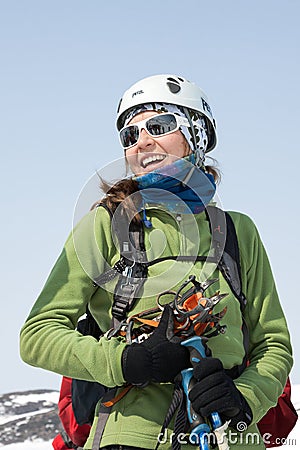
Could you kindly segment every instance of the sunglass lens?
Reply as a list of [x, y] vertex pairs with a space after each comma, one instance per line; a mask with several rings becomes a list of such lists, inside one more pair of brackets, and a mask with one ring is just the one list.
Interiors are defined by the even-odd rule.
[[153, 136], [157, 136], [166, 134], [171, 132], [175, 130], [177, 126], [176, 118], [171, 114], [165, 114], [160, 117], [159, 115], [155, 116], [147, 121], [146, 127], [149, 133]]
[[134, 145], [137, 143], [139, 135], [139, 131], [138, 127], [133, 125], [134, 126], [129, 126], [120, 131], [120, 139], [123, 147], [126, 148]]

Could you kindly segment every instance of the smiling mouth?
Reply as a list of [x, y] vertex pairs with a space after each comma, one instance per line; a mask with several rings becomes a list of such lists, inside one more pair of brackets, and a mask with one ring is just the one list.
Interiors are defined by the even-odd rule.
[[158, 154], [156, 155], [152, 155], [145, 158], [141, 161], [141, 165], [144, 169], [147, 167], [158, 164], [166, 158], [166, 157], [167, 156]]

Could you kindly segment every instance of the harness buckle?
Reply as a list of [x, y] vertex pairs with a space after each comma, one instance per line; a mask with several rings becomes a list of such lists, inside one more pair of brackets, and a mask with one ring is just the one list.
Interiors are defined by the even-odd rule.
[[133, 285], [130, 281], [130, 280], [132, 277], [133, 269], [136, 263], [135, 260], [134, 260], [132, 265], [130, 266], [127, 265], [123, 271], [122, 274], [126, 278], [125, 282], [121, 284], [121, 287], [122, 289], [127, 286], [133, 286]]

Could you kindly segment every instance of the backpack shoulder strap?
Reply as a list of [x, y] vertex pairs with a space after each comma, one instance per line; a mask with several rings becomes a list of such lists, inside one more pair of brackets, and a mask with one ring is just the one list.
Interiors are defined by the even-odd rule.
[[212, 244], [217, 262], [218, 267], [228, 284], [232, 292], [239, 302], [242, 318], [243, 345], [245, 350], [245, 354], [242, 363], [226, 372], [234, 379], [238, 377], [244, 370], [247, 364], [249, 344], [249, 334], [247, 325], [245, 321], [243, 312], [247, 302], [245, 295], [243, 294], [241, 272], [240, 255], [237, 235], [234, 223], [229, 213], [222, 210], [214, 206], [208, 206], [206, 212], [210, 224], [212, 236]]
[[126, 313], [132, 309], [147, 278], [147, 261], [144, 242], [144, 231], [142, 222], [138, 221], [130, 221], [126, 213], [125, 209], [120, 206], [118, 213], [114, 214], [106, 204], [101, 203], [97, 206], [103, 206], [110, 214], [112, 226], [112, 230], [116, 236], [119, 244], [120, 258], [114, 266], [94, 280], [94, 284], [100, 286], [112, 280], [118, 275], [118, 279], [114, 293], [114, 300], [112, 308], [112, 314], [114, 319], [119, 322], [125, 319]]
[[217, 258], [219, 271], [221, 271], [231, 290], [240, 303], [241, 310], [243, 311], [246, 305], [247, 301], [242, 289], [241, 267], [240, 260], [240, 256], [238, 240], [234, 223], [229, 213], [214, 206], [207, 206], [207, 215], [210, 225], [212, 236], [212, 245], [214, 249], [215, 257]]

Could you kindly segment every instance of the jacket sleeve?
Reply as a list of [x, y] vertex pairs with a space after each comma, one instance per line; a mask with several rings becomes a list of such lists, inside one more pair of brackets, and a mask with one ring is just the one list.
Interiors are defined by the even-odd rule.
[[243, 287], [244, 293], [248, 301], [244, 313], [245, 320], [249, 331], [249, 365], [235, 383], [248, 402], [253, 412], [253, 421], [258, 422], [272, 406], [276, 405], [278, 398], [283, 391], [287, 378], [292, 366], [292, 352], [289, 333], [285, 317], [278, 296], [268, 257], [257, 230], [251, 219], [243, 215], [233, 216], [237, 231], [241, 256]]
[[[113, 338], [109, 340], [104, 337], [98, 341], [90, 336], [83, 336], [75, 330], [78, 318], [85, 313], [86, 307], [95, 294], [96, 288], [93, 283], [93, 278], [107, 270], [108, 264], [116, 253], [110, 230], [110, 222], [109, 214], [102, 208], [98, 208], [85, 216], [74, 229], [67, 240], [65, 245], [26, 321], [21, 330], [20, 339], [20, 351], [21, 357], [26, 363], [73, 378], [96, 381], [110, 387], [122, 385], [124, 382], [121, 365], [121, 356], [126, 344], [119, 338]], [[108, 316], [106, 322], [111, 323]], [[109, 310], [105, 313], [109, 315]]]

